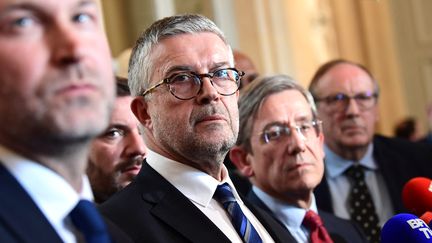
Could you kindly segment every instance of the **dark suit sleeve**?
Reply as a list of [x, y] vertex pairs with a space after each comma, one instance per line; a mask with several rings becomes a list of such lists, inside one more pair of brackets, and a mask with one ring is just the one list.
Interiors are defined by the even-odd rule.
[[133, 243], [132, 239], [123, 231], [118, 227], [111, 221], [108, 218], [104, 217], [104, 220], [106, 224], [113, 243]]
[[374, 156], [389, 192], [395, 213], [407, 212], [403, 205], [401, 198], [402, 189], [409, 180], [415, 177], [423, 177], [432, 178], [432, 145], [428, 144], [410, 142], [401, 139], [389, 138], [377, 135], [374, 139]]

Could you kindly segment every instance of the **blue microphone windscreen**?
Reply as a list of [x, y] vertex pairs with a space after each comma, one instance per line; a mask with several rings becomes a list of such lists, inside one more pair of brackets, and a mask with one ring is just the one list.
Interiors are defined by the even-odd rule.
[[402, 213], [403, 214], [398, 214], [389, 219], [384, 225], [381, 232], [381, 243], [428, 243], [432, 243], [432, 232], [426, 223], [414, 215]]

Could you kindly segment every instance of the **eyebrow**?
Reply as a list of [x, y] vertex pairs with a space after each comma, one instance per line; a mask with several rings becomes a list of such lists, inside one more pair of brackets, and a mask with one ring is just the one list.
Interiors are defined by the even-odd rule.
[[[288, 126], [289, 123], [285, 122], [275, 121], [270, 123], [269, 123], [265, 125], [263, 130], [266, 130], [271, 127], [276, 125], [279, 126]], [[301, 122], [310, 121], [314, 120], [312, 116], [311, 118], [309, 115], [302, 115], [294, 118], [295, 122]]]
[[[166, 73], [169, 75], [170, 73], [177, 72], [194, 72], [194, 68], [192, 66], [184, 65], [177, 65], [169, 68]], [[208, 69], [210, 70], [214, 70], [219, 68], [225, 66], [229, 67], [229, 62], [225, 61], [227, 62], [221, 62], [215, 63], [211, 65], [212, 67]]]

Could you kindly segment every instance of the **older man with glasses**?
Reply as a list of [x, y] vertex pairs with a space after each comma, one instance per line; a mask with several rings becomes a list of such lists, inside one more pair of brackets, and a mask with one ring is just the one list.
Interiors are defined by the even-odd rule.
[[333, 60], [321, 66], [314, 75], [309, 88], [317, 103], [318, 113], [323, 122], [323, 131], [325, 138], [326, 169], [325, 178], [316, 191], [317, 200], [319, 208], [332, 212], [341, 217], [357, 221], [363, 228], [370, 242], [379, 242], [379, 234], [380, 228], [393, 214], [407, 211], [403, 207], [401, 199], [401, 192], [404, 185], [409, 179], [419, 176], [432, 178], [432, 168], [429, 163], [432, 157], [432, 148], [426, 145], [421, 145], [389, 138], [374, 134], [375, 124], [378, 119], [378, 105], [379, 90], [377, 82], [369, 71], [362, 65], [346, 60]]
[[225, 156], [237, 139], [239, 124], [237, 100], [239, 84], [244, 72], [235, 69], [232, 51], [223, 34], [213, 22], [201, 15], [178, 15], [165, 18], [155, 22], [142, 34], [132, 52], [129, 68], [129, 83], [134, 99], [131, 106], [132, 110], [142, 125], [142, 133], [149, 151], [141, 170], [133, 182], [102, 205], [102, 211], [137, 242], [265, 242], [290, 242], [281, 226], [264, 212], [242, 200], [233, 184], [223, 163]]
[[314, 102], [311, 94], [289, 77], [284, 75], [275, 75], [256, 79], [243, 90], [239, 101], [240, 121], [239, 136], [236, 145], [230, 150], [230, 158], [242, 174], [249, 178], [253, 185], [252, 189], [248, 195], [248, 199], [268, 212], [284, 226], [298, 243], [325, 243], [340, 242], [363, 243], [367, 241], [360, 228], [350, 221], [338, 218], [331, 214], [317, 210], [316, 203], [313, 191], [322, 179], [324, 171], [324, 153], [323, 148], [324, 138], [321, 127], [322, 122], [318, 119]]

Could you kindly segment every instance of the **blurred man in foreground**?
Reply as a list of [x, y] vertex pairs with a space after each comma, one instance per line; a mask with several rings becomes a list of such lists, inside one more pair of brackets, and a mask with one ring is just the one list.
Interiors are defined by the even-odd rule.
[[89, 149], [91, 141], [107, 127], [114, 98], [114, 80], [108, 43], [102, 25], [102, 19], [98, 1], [59, 0], [0, 0], [0, 170], [0, 242], [56, 243], [89, 242], [107, 243], [113, 240], [117, 242], [129, 242], [124, 238], [117, 238], [114, 229], [102, 219], [91, 201], [93, 197], [88, 180], [85, 174]]

